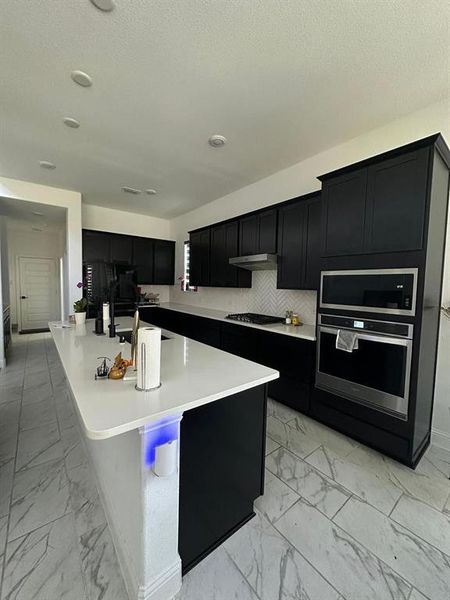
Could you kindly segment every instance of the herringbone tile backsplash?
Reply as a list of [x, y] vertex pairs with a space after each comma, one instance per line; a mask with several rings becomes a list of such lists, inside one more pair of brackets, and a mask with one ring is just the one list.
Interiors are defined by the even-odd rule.
[[204, 288], [199, 288], [199, 292], [182, 292], [179, 286], [173, 286], [170, 290], [170, 301], [175, 302], [231, 312], [254, 312], [279, 316], [284, 316], [286, 310], [292, 310], [298, 314], [304, 323], [315, 324], [316, 316], [316, 291], [278, 290], [276, 286], [276, 271], [254, 271], [252, 275], [252, 289]]

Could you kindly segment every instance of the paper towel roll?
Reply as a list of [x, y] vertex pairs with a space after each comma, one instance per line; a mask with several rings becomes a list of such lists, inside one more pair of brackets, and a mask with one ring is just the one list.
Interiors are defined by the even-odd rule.
[[159, 387], [160, 383], [161, 338], [161, 329], [156, 327], [145, 327], [138, 329], [137, 356], [137, 383], [136, 388], [140, 391], [148, 391]]
[[167, 477], [172, 475], [176, 471], [177, 461], [177, 439], [155, 447], [155, 463], [153, 469], [154, 473], [159, 477]]
[[103, 321], [109, 321], [110, 317], [110, 310], [109, 303], [107, 303], [109, 302], [103, 303], [102, 311], [103, 313]]

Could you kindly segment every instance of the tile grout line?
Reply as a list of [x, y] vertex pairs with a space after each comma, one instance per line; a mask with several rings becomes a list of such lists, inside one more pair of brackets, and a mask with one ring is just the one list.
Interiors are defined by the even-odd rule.
[[[332, 525], [338, 528], [346, 534], [349, 537], [357, 544], [364, 548], [367, 553], [375, 559], [381, 563], [388, 569], [393, 572], [403, 581], [407, 583], [410, 588], [413, 588], [413, 584], [389, 565], [385, 561], [378, 557], [378, 555], [373, 552], [344, 529], [337, 524], [335, 522], [324, 515], [326, 519], [328, 519]], [[291, 544], [303, 557], [306, 560], [315, 568], [309, 560], [301, 553], [299, 549], [295, 546], [286, 538], [285, 538], [287, 542]], [[284, 537], [283, 533], [279, 531], [277, 527], [274, 525], [275, 529]], [[322, 573], [317, 569], [316, 569], [323, 578], [326, 579]], [[314, 506], [307, 502], [308, 505], [317, 510]], [[298, 502], [299, 502], [303, 499], [301, 497]], [[342, 593], [337, 590], [342, 596], [343, 592]]]

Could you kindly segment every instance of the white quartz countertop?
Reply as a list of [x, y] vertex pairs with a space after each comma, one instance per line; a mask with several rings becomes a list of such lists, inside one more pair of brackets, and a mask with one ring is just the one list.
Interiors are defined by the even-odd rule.
[[278, 323], [265, 325], [261, 325], [248, 323], [226, 319], [226, 316], [229, 312], [175, 303], [166, 302], [160, 304], [159, 307], [168, 309], [193, 315], [226, 322], [247, 327], [259, 329], [268, 332], [291, 336], [300, 339], [304, 339], [314, 341], [316, 340], [316, 330], [315, 325], [305, 324], [298, 326], [286, 325], [282, 323]]
[[[89, 319], [85, 325], [72, 325], [68, 328], [62, 328], [60, 323], [49, 323], [50, 329], [66, 374], [86, 435], [92, 439], [103, 439], [115, 436], [153, 422], [163, 417], [180, 413], [277, 379], [279, 375], [277, 371], [170, 332], [163, 332], [170, 338], [161, 342], [161, 388], [150, 392], [139, 392], [135, 390], [135, 381], [94, 380], [96, 368], [100, 363], [98, 357], [107, 356], [112, 360], [121, 350], [124, 358], [130, 358], [131, 346], [127, 343], [120, 345], [118, 337], [97, 336], [93, 333], [94, 321]], [[129, 317], [116, 317], [117, 331], [132, 329], [133, 318]]]

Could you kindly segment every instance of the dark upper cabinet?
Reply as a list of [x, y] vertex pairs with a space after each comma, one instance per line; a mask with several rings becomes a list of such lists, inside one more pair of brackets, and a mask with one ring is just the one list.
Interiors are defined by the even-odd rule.
[[278, 218], [278, 257], [277, 280], [277, 288], [292, 289], [301, 289], [304, 279], [305, 227], [306, 211], [305, 202], [299, 201], [280, 208]]
[[264, 253], [276, 253], [277, 241], [277, 209], [269, 209], [243, 217], [240, 221], [239, 255], [243, 256]]
[[323, 234], [323, 256], [336, 256], [363, 253], [364, 249], [365, 204], [366, 200], [367, 176], [367, 168], [324, 181], [322, 191], [322, 202], [323, 216], [322, 220]]
[[99, 260], [108, 261], [110, 260], [110, 236], [108, 233], [88, 230], [83, 230], [83, 234], [82, 238], [83, 242], [83, 261], [95, 261]]
[[189, 276], [190, 284], [194, 286], [210, 286], [210, 240], [211, 232], [209, 227], [201, 230], [190, 233], [190, 271]]
[[424, 238], [424, 229], [428, 171], [429, 149], [425, 148], [373, 165], [368, 168], [365, 240], [365, 252], [388, 252], [416, 250], [422, 249]]
[[175, 241], [162, 240], [97, 231], [83, 230], [83, 262], [102, 260], [108, 262], [122, 263], [136, 267], [138, 284], [161, 284], [172, 285], [174, 281]]
[[229, 264], [229, 259], [238, 255], [239, 231], [239, 224], [238, 220], [211, 227], [210, 250], [210, 285], [218, 287], [251, 287], [251, 272], [236, 267]]
[[280, 207], [278, 213], [278, 255], [277, 288], [288, 289], [318, 289], [320, 272], [321, 238], [321, 201], [320, 194], [311, 197], [299, 199]]
[[150, 284], [154, 282], [154, 240], [140, 237], [135, 237], [133, 240], [133, 263], [136, 269], [137, 277], [137, 284]]
[[306, 220], [305, 243], [304, 279], [303, 284], [305, 289], [319, 290], [320, 280], [321, 259], [322, 245], [322, 227], [321, 223], [322, 207], [321, 195], [306, 201]]
[[381, 159], [363, 167], [331, 177], [325, 176], [322, 191], [323, 213], [323, 256], [338, 256], [420, 250], [424, 247], [425, 216], [427, 203], [430, 149], [425, 147], [389, 158]]
[[114, 262], [123, 262], [128, 264], [132, 264], [133, 254], [133, 240], [132, 236], [123, 235], [117, 234], [109, 234], [110, 240], [110, 260]]
[[159, 284], [174, 285], [174, 272], [175, 250], [175, 242], [164, 240], [154, 240], [154, 263], [153, 284]]

